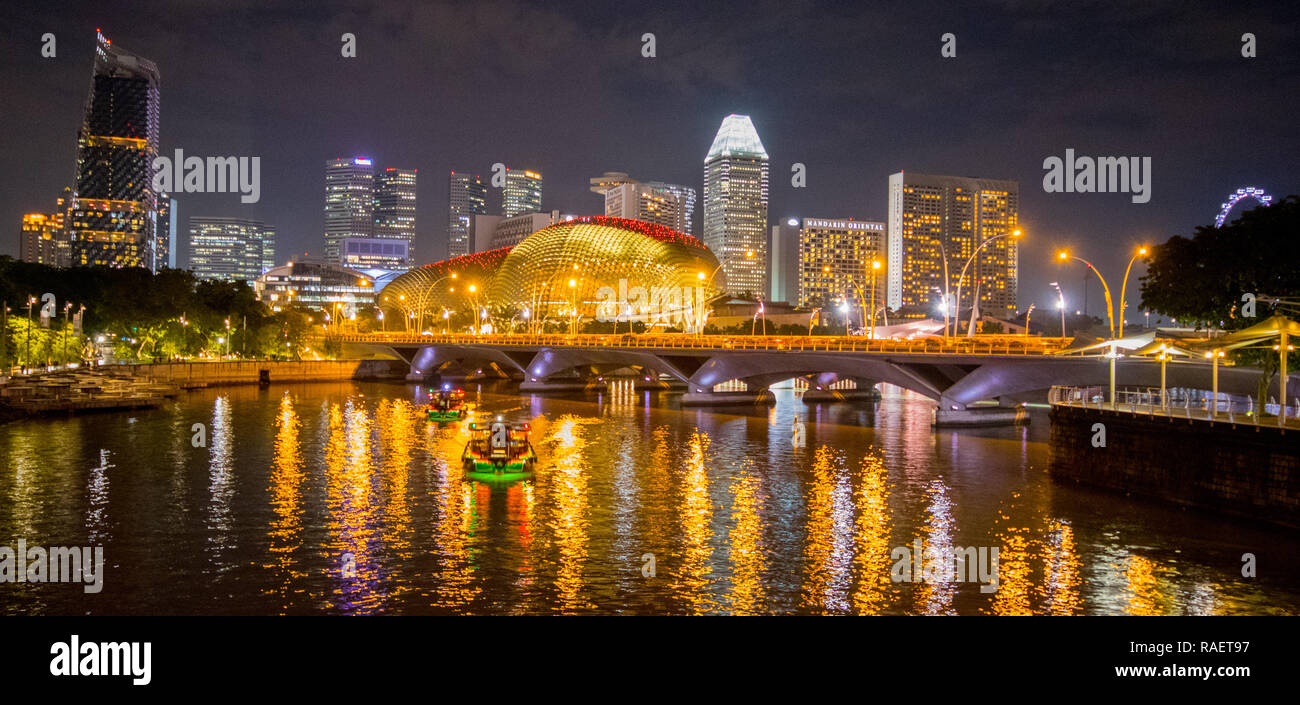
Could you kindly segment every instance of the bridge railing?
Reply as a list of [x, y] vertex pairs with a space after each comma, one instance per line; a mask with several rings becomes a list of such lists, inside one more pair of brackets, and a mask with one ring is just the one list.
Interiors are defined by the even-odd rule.
[[[1150, 416], [1265, 426], [1272, 425], [1300, 429], [1300, 398], [1295, 399], [1294, 409], [1288, 404], [1265, 404], [1262, 414], [1252, 398], [1243, 401], [1221, 394], [1216, 400], [1211, 393], [1201, 390], [1178, 388], [1136, 388], [1116, 389], [1114, 400], [1106, 400], [1107, 388], [1100, 386], [1083, 387], [1058, 385], [1049, 389], [1049, 403], [1053, 405]], [[1266, 413], [1276, 417], [1271, 419], [1262, 418]]]
[[589, 334], [568, 335], [556, 334], [502, 334], [482, 335], [448, 334], [371, 333], [367, 334], [343, 334], [342, 342], [353, 343], [422, 344], [431, 345], [479, 345], [521, 347], [589, 347], [635, 349], [730, 350], [828, 352], [913, 353], [971, 355], [1043, 356], [1052, 354], [1068, 345], [1069, 339], [1008, 336], [961, 338], [868, 339], [860, 336], [737, 336], [674, 334], [629, 334], [621, 335]]

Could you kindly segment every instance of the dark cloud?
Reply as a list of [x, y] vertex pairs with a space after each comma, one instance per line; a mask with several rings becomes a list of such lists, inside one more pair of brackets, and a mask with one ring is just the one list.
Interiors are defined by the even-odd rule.
[[[262, 155], [263, 202], [245, 207], [231, 196], [183, 196], [180, 215], [258, 215], [279, 227], [284, 253], [321, 250], [324, 160], [338, 155], [368, 154], [384, 165], [420, 168], [419, 249], [427, 257], [444, 252], [447, 171], [454, 168], [487, 173], [494, 162], [540, 169], [546, 174], [545, 205], [585, 214], [601, 208], [586, 179], [609, 169], [701, 187], [703, 156], [721, 119], [730, 112], [750, 113], [772, 158], [771, 216], [885, 217], [886, 176], [900, 169], [1018, 179], [1027, 239], [1022, 251], [1021, 307], [1045, 298], [1051, 279], [1082, 282], [1082, 272], [1058, 273], [1050, 257], [1056, 244], [1070, 242], [1118, 278], [1130, 243], [1158, 240], [1210, 221], [1225, 193], [1249, 181], [1281, 195], [1297, 191], [1294, 165], [1298, 145], [1290, 103], [1297, 77], [1296, 24], [1275, 5], [1197, 2], [1095, 2], [705, 3], [381, 2], [184, 2], [89, 3], [9, 2], [0, 12], [5, 148], [0, 180], [0, 222], [9, 223], [0, 251], [14, 255], [20, 214], [48, 208], [73, 175], [76, 131], [89, 82], [94, 29], [101, 26], [119, 45], [157, 61], [162, 73], [162, 140], [165, 153], [181, 146], [188, 153]], [[1069, 147], [1094, 155], [1153, 156], [1155, 176], [1152, 202], [1137, 206], [1122, 194], [1046, 194], [1041, 190], [1042, 160]], [[1240, 35], [1248, 30], [1258, 36], [1259, 58], [1240, 58]], [[58, 35], [58, 59], [39, 57], [40, 34]], [[958, 59], [939, 57], [940, 34], [958, 35]], [[808, 188], [790, 188], [790, 164], [808, 165]], [[357, 34], [358, 58], [338, 55], [343, 32]], [[641, 58], [641, 37], [655, 33], [658, 58]]]

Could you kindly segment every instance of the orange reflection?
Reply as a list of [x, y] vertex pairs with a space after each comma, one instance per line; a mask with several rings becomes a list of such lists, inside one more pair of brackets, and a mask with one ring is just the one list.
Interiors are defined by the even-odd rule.
[[764, 592], [761, 575], [764, 565], [764, 558], [762, 546], [762, 500], [758, 492], [759, 484], [751, 465], [746, 464], [746, 473], [732, 482], [733, 507], [732, 516], [734, 523], [729, 536], [730, 559], [732, 567], [732, 582], [731, 609], [736, 614], [756, 614], [761, 604]]

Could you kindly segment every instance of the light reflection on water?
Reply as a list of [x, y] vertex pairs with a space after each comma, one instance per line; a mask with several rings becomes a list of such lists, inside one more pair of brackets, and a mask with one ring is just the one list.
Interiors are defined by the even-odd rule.
[[[1047, 418], [1037, 415], [1031, 427], [934, 432], [926, 400], [888, 388], [881, 402], [806, 407], [785, 389], [772, 409], [684, 410], [621, 379], [597, 397], [521, 398], [501, 390], [470, 390], [473, 407], [531, 424], [541, 463], [533, 479], [486, 483], [466, 476], [460, 462], [467, 423], [437, 427], [423, 419], [420, 388], [377, 384], [326, 384], [198, 391], [160, 410], [0, 425], [0, 543], [77, 546], [103, 542], [109, 569], [99, 596], [68, 585], [0, 584], [0, 613], [433, 613], [1226, 614], [1300, 611], [1297, 539], [1285, 532], [1055, 484], [1045, 475]], [[999, 589], [986, 595], [977, 583], [893, 582], [891, 550], [918, 545], [930, 548], [997, 547]], [[1254, 552], [1271, 571], [1252, 580], [1239, 577], [1242, 552]], [[807, 422], [807, 446], [790, 447], [795, 414]], [[206, 448], [190, 444], [192, 423], [207, 424]], [[643, 575], [648, 553], [656, 571]]]

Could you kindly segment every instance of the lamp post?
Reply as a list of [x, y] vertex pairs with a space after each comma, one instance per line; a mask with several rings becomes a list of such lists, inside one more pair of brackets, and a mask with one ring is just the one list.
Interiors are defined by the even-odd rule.
[[1094, 273], [1102, 283], [1106, 301], [1111, 340], [1115, 338], [1115, 328], [1114, 309], [1111, 294], [1108, 285], [1098, 269], [1088, 261], [1078, 257], [1070, 255], [1067, 251], [1062, 251], [1058, 253], [1058, 260], [1062, 261], [1075, 260], [1084, 264]]
[[1170, 357], [1170, 354], [1162, 344], [1160, 348], [1161, 352], [1158, 356], [1161, 366], [1161, 405], [1162, 411], [1167, 411], [1166, 371], [1167, 362]]
[[[871, 289], [871, 322], [869, 328], [869, 340], [874, 340], [875, 303], [876, 281], [878, 277], [878, 273], [882, 266], [879, 260], [873, 258], [871, 265], [872, 274]], [[947, 285], [946, 268], [946, 256], [945, 259], [945, 286]], [[945, 307], [945, 321], [947, 320]]]
[[1140, 257], [1145, 257], [1149, 250], [1144, 246], [1138, 248], [1137, 252], [1130, 260], [1125, 271], [1124, 280], [1122, 283], [1121, 292], [1119, 332], [1119, 337], [1123, 338], [1124, 318], [1126, 306], [1126, 287], [1128, 278], [1133, 264]]
[[1285, 427], [1286, 413], [1286, 399], [1288, 356], [1288, 352], [1293, 350], [1293, 346], [1289, 345], [1289, 334], [1284, 328], [1280, 333], [1279, 345], [1274, 348], [1279, 350], [1280, 360], [1280, 393], [1279, 400], [1280, 404], [1279, 415], [1279, 426]]
[[36, 304], [36, 298], [29, 295], [28, 304], [28, 319], [27, 334], [25, 340], [25, 364], [22, 369], [26, 373], [30, 364], [30, 342], [32, 326], [32, 309], [35, 302]]
[[1051, 285], [1056, 289], [1058, 296], [1057, 308], [1060, 310], [1061, 322], [1061, 336], [1062, 338], [1066, 337], [1065, 328], [1065, 306], [1063, 294], [1058, 282], [1052, 282]]
[[576, 279], [571, 278], [568, 283], [568, 285], [571, 290], [572, 311], [571, 322], [571, 335], [576, 335], [577, 329], [577, 308], [576, 299], [577, 293], [576, 291], [577, 283]]
[[1224, 352], [1217, 349], [1204, 354], [1205, 357], [1212, 360], [1212, 401], [1213, 405], [1211, 415], [1211, 420], [1217, 416], [1218, 398], [1218, 366], [1220, 358], [1224, 357]]
[[[944, 267], [943, 311], [944, 315], [944, 335], [945, 341], [949, 336], [949, 327], [950, 319], [949, 314], [950, 300], [948, 260], [946, 253], [946, 249], [942, 240], [938, 240]], [[874, 319], [874, 303], [873, 305], [873, 321]]]
[[1036, 304], [1032, 302], [1026, 314], [1026, 320], [1025, 324], [1026, 336], [1029, 336], [1031, 332], [1030, 329], [1030, 319]]
[[[957, 289], [957, 295], [956, 304], [959, 322], [960, 316], [961, 290], [967, 268], [974, 262], [980, 251], [989, 244], [1004, 237], [1018, 238], [1024, 233], [1019, 229], [999, 234], [985, 240], [978, 246], [964, 265], [959, 275]], [[974, 299], [972, 303], [972, 319], [966, 336], [970, 337], [974, 336], [975, 311], [977, 307], [978, 289], [977, 285]]]
[[846, 337], [850, 335], [849, 322], [848, 314], [850, 309], [848, 302], [847, 295], [840, 306], [840, 311], [844, 314], [844, 318], [846, 331]]

